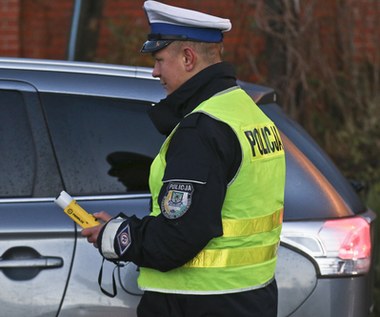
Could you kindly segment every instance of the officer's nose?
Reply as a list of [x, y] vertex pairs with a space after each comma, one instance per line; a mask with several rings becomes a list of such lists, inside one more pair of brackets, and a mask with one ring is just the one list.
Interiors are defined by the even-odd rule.
[[156, 65], [155, 63], [153, 70], [152, 71], [152, 76], [155, 78], [160, 77], [160, 73], [157, 66]]

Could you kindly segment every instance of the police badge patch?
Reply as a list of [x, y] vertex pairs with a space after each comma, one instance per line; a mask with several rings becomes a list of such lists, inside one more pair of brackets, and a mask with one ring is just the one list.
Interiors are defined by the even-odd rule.
[[167, 190], [161, 204], [161, 210], [164, 216], [169, 219], [174, 219], [178, 218], [182, 216], [186, 213], [189, 208], [191, 204], [192, 196], [194, 190], [192, 184], [188, 183], [179, 183], [168, 183]]
[[123, 228], [121, 232], [117, 235], [117, 240], [120, 253], [120, 256], [122, 256], [129, 247], [131, 244], [131, 242], [130, 227], [128, 223], [127, 226]]

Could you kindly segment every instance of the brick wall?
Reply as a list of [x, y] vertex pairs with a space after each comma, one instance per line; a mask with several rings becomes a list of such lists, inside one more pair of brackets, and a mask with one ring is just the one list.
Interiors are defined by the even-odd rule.
[[[66, 59], [74, 0], [0, 0], [0, 56], [7, 56], [56, 59]], [[127, 64], [147, 64], [146, 58], [138, 53], [142, 43], [145, 39], [148, 27], [142, 8], [143, 0], [103, 0], [103, 11], [97, 22], [99, 37], [94, 60]], [[231, 19], [233, 26], [232, 31], [227, 33], [225, 38], [226, 58], [233, 61], [237, 60], [241, 63], [242, 59], [247, 57], [247, 49], [254, 51], [256, 55], [263, 51], [265, 44], [265, 39], [259, 34], [252, 32], [252, 28], [255, 0], [163, 0], [164, 3], [195, 9]], [[376, 52], [376, 46], [380, 37], [380, 30], [377, 20], [380, 15], [380, 8], [379, 1], [367, 0], [348, 0], [355, 6], [353, 32], [352, 36], [358, 60], [363, 59]], [[331, 15], [337, 10], [331, 9], [331, 0], [318, 1], [319, 9], [317, 13], [321, 19], [334, 19]], [[329, 29], [321, 28], [322, 35]]]
[[[28, 57], [33, 58], [65, 59], [67, 51], [74, 0], [0, 0], [0, 56]], [[102, 61], [107, 60], [124, 63], [132, 63], [137, 60], [132, 55], [137, 55], [149, 29], [145, 16], [142, 10], [143, 0], [104, 0], [103, 12], [99, 22], [99, 36], [97, 52], [95, 59]], [[226, 50], [232, 58], [239, 56], [239, 43], [243, 41], [240, 39], [246, 32], [241, 28], [243, 20], [238, 15], [242, 4], [234, 5], [235, 1], [205, 0], [170, 0], [161, 2], [200, 10], [200, 8], [208, 13], [231, 18], [234, 28], [226, 37], [226, 47], [233, 47], [237, 50]], [[258, 47], [262, 47], [262, 41], [258, 39]], [[246, 15], [250, 11], [245, 11]]]
[[[122, 64], [128, 64], [151, 65], [152, 62], [150, 56], [138, 53], [149, 32], [149, 27], [144, 13], [142, 9], [143, 1], [107, 0], [104, 4], [103, 13], [100, 23], [100, 34], [96, 60]], [[253, 15], [254, 8], [249, 1], [241, 0], [230, 1], [218, 0], [164, 0], [163, 3], [199, 10], [215, 15], [223, 17], [230, 18], [233, 26], [231, 31], [225, 34], [225, 56], [227, 60], [233, 61], [242, 59], [247, 49], [247, 41], [254, 44], [249, 46], [254, 50], [258, 52], [263, 49], [265, 43], [262, 37], [249, 31], [252, 28], [248, 25], [250, 21], [249, 17]]]
[[379, 47], [380, 39], [380, 26], [378, 22], [380, 15], [380, 1], [375, 0], [346, 0], [342, 6], [339, 2], [324, 0], [326, 1], [317, 1], [315, 14], [320, 26], [320, 34], [321, 42], [324, 46], [326, 50], [331, 56], [336, 53], [335, 49], [342, 45], [347, 47], [351, 45], [354, 59], [360, 62], [367, 61], [375, 62], [375, 58], [378, 65], [380, 62], [380, 51]]
[[380, 26], [379, 22], [380, 14], [380, 1], [376, 0], [350, 0], [354, 9], [353, 23], [354, 25], [353, 44], [355, 48], [356, 56], [358, 60], [369, 60], [378, 64], [380, 64], [380, 54], [379, 50], [380, 34]]
[[0, 56], [19, 56], [20, 52], [20, 25], [19, 21], [20, 15], [20, 9], [19, 0], [2, 0], [0, 3]]
[[0, 0], [0, 56], [15, 57], [44, 58], [65, 59], [70, 30], [73, 1], [64, 0], [60, 1], [38, 0]]
[[142, 8], [143, 0], [134, 1], [112, 0], [105, 0], [103, 8], [103, 13], [100, 21], [98, 46], [96, 55], [98, 60], [121, 64], [140, 64], [141, 62], [138, 58], [139, 52], [142, 42], [145, 38], [148, 31], [148, 26]]
[[44, 58], [65, 59], [68, 40], [69, 39], [73, 2], [64, 0], [63, 1], [33, 0], [19, 0], [20, 8], [20, 18], [19, 22], [20, 28], [20, 56], [34, 58]]

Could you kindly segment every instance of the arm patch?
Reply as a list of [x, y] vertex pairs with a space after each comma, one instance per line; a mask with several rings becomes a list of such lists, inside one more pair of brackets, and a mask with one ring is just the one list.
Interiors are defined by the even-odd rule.
[[191, 183], [173, 182], [169, 182], [166, 186], [166, 191], [161, 203], [161, 211], [164, 216], [168, 219], [176, 219], [181, 217], [187, 212], [191, 205], [194, 188]]
[[118, 233], [117, 238], [118, 248], [117, 253], [121, 256], [125, 253], [131, 244], [132, 240], [131, 239], [130, 228], [129, 223]]

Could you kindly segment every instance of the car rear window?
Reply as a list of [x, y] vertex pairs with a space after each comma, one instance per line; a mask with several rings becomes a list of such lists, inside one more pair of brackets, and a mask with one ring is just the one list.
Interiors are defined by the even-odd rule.
[[157, 131], [151, 122], [147, 114], [150, 104], [139, 101], [107, 98], [102, 97], [43, 93], [41, 97], [58, 162], [61, 170], [64, 185], [67, 191], [74, 195], [118, 194], [129, 192], [148, 191], [148, 176], [151, 161], [158, 152], [164, 138]]

